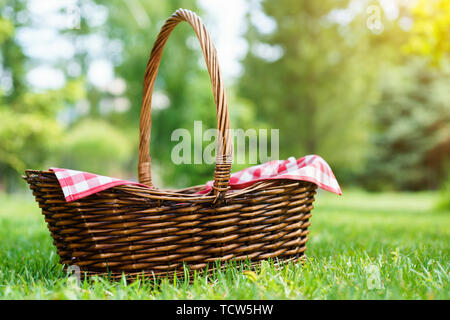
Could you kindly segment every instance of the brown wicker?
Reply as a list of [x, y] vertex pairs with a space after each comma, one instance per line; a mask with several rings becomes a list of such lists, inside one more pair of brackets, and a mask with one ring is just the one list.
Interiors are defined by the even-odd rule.
[[[160, 276], [182, 271], [184, 263], [192, 270], [202, 269], [218, 260], [222, 262], [233, 260], [241, 261], [249, 259], [256, 263], [261, 260], [271, 258], [282, 260], [296, 261], [304, 254], [316, 185], [311, 183], [288, 180], [275, 180], [260, 182], [239, 191], [229, 191], [229, 180], [231, 168], [232, 149], [228, 134], [229, 124], [228, 107], [215, 49], [201, 20], [191, 11], [179, 9], [166, 21], [157, 38], [146, 69], [140, 127], [139, 164], [138, 169], [140, 182], [153, 188], [129, 185], [118, 186], [70, 203], [66, 202], [59, 184], [53, 172], [28, 170], [25, 177], [44, 215], [62, 264], [78, 266], [89, 274], [109, 274], [113, 276], [141, 274]], [[149, 148], [151, 121], [151, 97], [164, 45], [175, 26], [182, 21], [186, 21], [192, 26], [200, 41], [211, 79], [217, 111], [219, 144], [212, 193], [205, 195], [194, 194], [203, 186], [192, 187], [176, 191], [154, 189], [151, 181]]]

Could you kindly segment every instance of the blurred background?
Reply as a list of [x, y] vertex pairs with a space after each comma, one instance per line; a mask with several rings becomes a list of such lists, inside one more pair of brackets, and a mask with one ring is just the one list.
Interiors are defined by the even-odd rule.
[[[438, 206], [450, 207], [450, 1], [442, 0], [395, 1], [337, 0], [310, 1], [306, 0], [165, 0], [111, 0], [107, 1], [85, 0], [0, 0], [0, 192], [19, 192], [27, 187], [20, 177], [26, 169], [48, 169], [51, 165], [124, 178], [136, 178], [139, 120], [144, 70], [155, 38], [165, 19], [180, 7], [193, 10], [202, 17], [216, 45], [227, 88], [232, 128], [276, 128], [280, 130], [280, 159], [318, 153], [329, 163], [343, 188], [357, 188], [372, 191], [401, 191], [438, 190], [441, 194]], [[179, 127], [193, 131], [193, 120], [202, 120], [204, 127], [216, 127], [215, 109], [210, 81], [197, 39], [189, 25], [184, 23], [178, 26], [167, 43], [160, 68], [153, 98], [151, 155], [154, 183], [162, 187], [184, 187], [204, 183], [213, 177], [213, 165], [173, 165], [170, 152], [176, 143], [170, 140], [171, 132]], [[234, 172], [246, 165], [235, 165]]]

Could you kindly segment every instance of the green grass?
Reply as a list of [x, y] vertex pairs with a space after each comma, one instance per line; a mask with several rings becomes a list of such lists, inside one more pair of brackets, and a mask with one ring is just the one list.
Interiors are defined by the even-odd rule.
[[[0, 195], [0, 298], [5, 299], [258, 299], [449, 299], [449, 268], [450, 212], [433, 210], [437, 195], [430, 193], [395, 193], [371, 194], [355, 191], [348, 191], [341, 197], [326, 193], [319, 194], [313, 214], [307, 253], [308, 259], [304, 265], [291, 264], [276, 268], [270, 262], [264, 263], [254, 273], [242, 272], [241, 266], [231, 266], [211, 277], [197, 275], [191, 284], [186, 281], [157, 281], [147, 280], [131, 282], [124, 281], [111, 282], [104, 278], [96, 278], [92, 282], [84, 281], [79, 287], [63, 272], [44, 221], [36, 204], [30, 196], [12, 196]], [[375, 285], [371, 285], [370, 279], [375, 279]]]

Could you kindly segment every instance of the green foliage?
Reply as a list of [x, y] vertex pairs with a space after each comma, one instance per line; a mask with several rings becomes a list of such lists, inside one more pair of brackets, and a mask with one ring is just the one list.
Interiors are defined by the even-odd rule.
[[[280, 128], [280, 158], [317, 153], [330, 163], [341, 184], [357, 184], [373, 189], [411, 189], [436, 188], [443, 182], [445, 165], [448, 160], [450, 133], [444, 124], [448, 119], [448, 4], [445, 0], [419, 1], [412, 8], [399, 3], [399, 17], [391, 21], [381, 14], [384, 31], [379, 34], [372, 34], [367, 27], [368, 16], [365, 7], [343, 23], [329, 18], [338, 10], [356, 9], [353, 1], [263, 0], [261, 4], [262, 11], [274, 22], [275, 27], [270, 33], [260, 29], [258, 16], [250, 17], [260, 6], [252, 2], [245, 37], [250, 48], [243, 62], [244, 72], [234, 87], [227, 88], [232, 128]], [[112, 1], [79, 0], [77, 4], [81, 9], [80, 28], [52, 30], [75, 45], [73, 57], [41, 61], [26, 55], [17, 37], [22, 27], [29, 28], [37, 23], [28, 16], [31, 12], [26, 0], [0, 0], [0, 43], [0, 67], [2, 83], [12, 82], [10, 86], [0, 86], [0, 188], [14, 189], [24, 168], [40, 169], [49, 166], [74, 166], [79, 169], [108, 172], [119, 175], [136, 173], [137, 140], [144, 71], [154, 41], [165, 19], [180, 6], [203, 14], [195, 0], [145, 1]], [[176, 128], [187, 128], [193, 136], [193, 121], [202, 120], [204, 129], [216, 127], [215, 108], [209, 79], [198, 42], [190, 26], [182, 22], [172, 33], [164, 51], [155, 87], [155, 96], [169, 100], [166, 105], [154, 101], [151, 142], [153, 176], [158, 186], [183, 187], [202, 183], [212, 178], [214, 165], [174, 165], [170, 152], [178, 142], [169, 139]], [[97, 87], [87, 80], [90, 64], [97, 59], [106, 59], [113, 63], [116, 77], [126, 81], [125, 93], [113, 93], [108, 88]], [[57, 90], [36, 91], [25, 80], [31, 67], [47, 64], [64, 72], [67, 86]], [[101, 111], [116, 98], [130, 103], [129, 110]], [[94, 122], [99, 120], [98, 128], [104, 128], [126, 147], [117, 152], [117, 144], [103, 137]], [[76, 155], [71, 159], [71, 150], [110, 163], [104, 168]], [[91, 142], [83, 144], [79, 127], [86, 128], [86, 122], [94, 132]], [[103, 24], [93, 23], [91, 11], [108, 13]], [[94, 50], [86, 44], [91, 37], [102, 42], [102, 51]], [[417, 54], [436, 62], [434, 68], [410, 57]], [[409, 32], [400, 27], [403, 17], [413, 18], [412, 28]], [[119, 155], [115, 166], [106, 156], [108, 148]], [[71, 74], [72, 65], [80, 66], [80, 74]], [[233, 165], [233, 170], [242, 169], [245, 165]], [[89, 108], [78, 108], [80, 101]], [[235, 158], [242, 151], [235, 149]]]
[[[171, 140], [171, 134], [175, 129], [184, 128], [190, 131], [193, 137], [193, 126], [194, 120], [202, 120], [204, 128], [216, 128], [215, 107], [208, 73], [204, 62], [200, 67], [198, 61], [203, 58], [198, 41], [191, 27], [186, 23], [180, 23], [171, 35], [165, 47], [155, 87], [156, 93], [167, 97], [169, 101], [168, 105], [162, 108], [153, 107], [151, 137], [152, 177], [163, 185], [173, 187], [186, 187], [191, 185], [203, 183], [212, 178], [213, 166], [203, 165], [174, 165], [171, 159], [171, 151], [176, 142]], [[125, 95], [131, 102], [131, 109], [119, 119], [115, 118], [113, 123], [130, 128], [137, 128], [139, 123], [144, 75], [146, 65], [153, 43], [165, 19], [176, 10], [181, 7], [190, 9], [202, 15], [194, 0], [184, 1], [172, 0], [170, 1], [151, 1], [130, 3], [123, 1], [110, 1], [106, 3], [102, 1], [101, 4], [107, 6], [109, 13], [107, 22], [109, 27], [106, 36], [112, 41], [120, 41], [124, 49], [121, 58], [121, 63], [116, 66], [115, 71], [117, 76], [125, 79], [127, 86]], [[136, 12], [136, 3], [140, 6], [140, 12]]]
[[[48, 165], [48, 161], [56, 150], [56, 146], [60, 143], [63, 132], [62, 125], [56, 120], [58, 112], [77, 101], [85, 96], [85, 89], [82, 80], [76, 79], [67, 82], [66, 86], [57, 90], [48, 90], [44, 92], [37, 92], [32, 90], [26, 85], [25, 76], [25, 67], [27, 60], [23, 53], [22, 47], [17, 43], [15, 36], [16, 27], [23, 25], [17, 19], [18, 12], [25, 10], [26, 4], [22, 1], [8, 1], [8, 8], [13, 9], [9, 19], [0, 18], [0, 69], [11, 75], [11, 88], [3, 93], [0, 86], [0, 189], [13, 190], [21, 183], [20, 177], [26, 168], [39, 169]], [[0, 77], [5, 76], [1, 72]], [[5, 1], [1, 1], [2, 6]]]
[[[67, 278], [61, 266], [44, 220], [32, 198], [0, 196], [0, 240], [0, 271], [0, 299], [445, 299], [449, 299], [449, 260], [450, 216], [431, 210], [436, 195], [431, 193], [410, 193], [370, 194], [348, 190], [343, 197], [324, 193], [319, 194], [311, 222], [306, 263], [276, 267], [268, 260], [250, 273], [247, 264], [231, 264], [223, 271], [207, 277], [198, 272], [190, 282], [180, 279], [174, 281], [145, 279], [132, 282], [124, 280], [116, 282], [100, 277], [91, 281], [83, 281], [79, 287]], [[375, 266], [380, 272], [380, 282], [378, 287], [369, 287], [368, 269]]]
[[65, 133], [63, 140], [56, 153], [59, 158], [55, 162], [61, 167], [77, 170], [93, 172], [105, 175], [120, 176], [122, 171], [126, 167], [132, 153], [133, 146], [130, 143], [130, 139], [119, 130], [106, 122], [99, 120], [85, 120], [80, 122]]
[[[340, 182], [345, 184], [356, 183], [372, 189], [417, 189], [437, 188], [445, 177], [444, 168], [449, 159], [450, 135], [448, 124], [450, 116], [448, 88], [449, 84], [448, 61], [445, 57], [448, 33], [443, 32], [448, 21], [445, 1], [435, 1], [431, 7], [423, 0], [413, 11], [414, 27], [410, 34], [401, 29], [398, 22], [403, 15], [408, 16], [407, 10], [395, 21], [382, 20], [385, 32], [375, 35], [366, 28], [367, 16], [362, 13], [356, 14], [349, 23], [342, 24], [333, 22], [328, 19], [333, 10], [348, 8], [349, 3], [333, 1], [267, 1], [262, 1], [262, 9], [276, 24], [276, 29], [270, 33], [261, 32], [255, 25], [255, 19], [249, 19], [249, 28], [246, 34], [250, 49], [244, 61], [245, 72], [240, 80], [240, 95], [254, 101], [258, 107], [258, 117], [280, 129], [280, 157], [284, 158], [293, 154], [298, 156], [310, 153], [320, 154], [330, 163]], [[439, 68], [432, 68], [422, 59], [415, 60], [410, 57], [411, 50], [403, 56], [394, 48], [407, 47], [419, 39], [431, 49], [424, 53], [438, 57], [441, 61]], [[263, 54], [275, 49], [282, 53], [277, 59]], [[419, 28], [426, 28], [434, 37], [427, 36]], [[432, 12], [439, 13], [436, 22]]]
[[[280, 157], [285, 158], [292, 155], [297, 157], [313, 153], [319, 154], [332, 164], [333, 169], [344, 171], [347, 167], [354, 171], [362, 166], [366, 151], [369, 120], [366, 111], [371, 102], [375, 101], [374, 84], [376, 72], [370, 45], [371, 36], [366, 28], [361, 27], [363, 17], [358, 17], [349, 25], [344, 28], [326, 18], [330, 11], [339, 5], [334, 1], [262, 1], [263, 12], [276, 22], [277, 27], [271, 34], [262, 33], [251, 22], [246, 35], [250, 49], [243, 62], [245, 71], [240, 80], [240, 95], [254, 102], [258, 107], [258, 117], [275, 128], [280, 128]], [[281, 52], [281, 57], [266, 57], [261, 53], [277, 50]]]
[[13, 169], [18, 173], [22, 173], [26, 168], [27, 165], [35, 166], [46, 160], [54, 145], [58, 142], [61, 132], [61, 128], [52, 120], [40, 114], [17, 114], [5, 109], [0, 109], [0, 135], [2, 142], [0, 149], [0, 156], [2, 165], [6, 165]]
[[6, 17], [2, 17], [6, 10], [1, 10], [0, 15], [0, 69], [2, 74], [6, 71], [11, 75], [12, 89], [7, 92], [2, 92], [2, 88], [0, 86], [0, 106], [2, 103], [2, 99], [8, 103], [15, 101], [17, 97], [22, 95], [26, 90], [25, 76], [26, 72], [25, 64], [27, 60], [23, 52], [23, 48], [19, 44], [15, 37], [16, 35], [17, 27], [22, 25], [17, 18], [20, 12], [26, 10], [26, 0], [20, 0], [14, 1], [8, 0], [0, 0], [0, 8], [6, 8], [6, 4], [10, 10], [11, 8], [13, 13]]
[[404, 50], [408, 53], [417, 54], [431, 58], [434, 65], [438, 65], [450, 52], [450, 2], [445, 0], [418, 0], [412, 10], [412, 16], [414, 23], [408, 43], [404, 46]]
[[11, 21], [4, 19], [0, 18], [0, 43], [2, 43], [12, 36], [12, 35], [14, 31], [14, 27]]
[[404, 66], [392, 66], [390, 70], [385, 72], [380, 80], [381, 99], [373, 108], [375, 127], [372, 137], [373, 148], [367, 164], [366, 179], [366, 185], [371, 188], [395, 188], [419, 190], [426, 188], [438, 188], [446, 177], [446, 167], [450, 160], [450, 103], [450, 80], [450, 68], [442, 69], [434, 69], [428, 68], [426, 62], [422, 59], [409, 61]]
[[77, 81], [68, 82], [67, 87], [57, 90], [50, 90], [43, 93], [28, 92], [16, 97], [7, 105], [2, 104], [2, 96], [0, 96], [0, 141], [0, 169], [1, 175], [0, 184], [4, 184], [4, 188], [11, 190], [18, 186], [20, 180], [18, 178], [23, 174], [25, 169], [47, 169], [41, 167], [50, 165], [49, 161], [57, 150], [57, 146], [61, 143], [61, 138], [63, 134], [63, 128], [56, 118], [57, 112], [65, 107], [68, 102], [73, 102], [83, 96], [84, 90], [81, 83]]

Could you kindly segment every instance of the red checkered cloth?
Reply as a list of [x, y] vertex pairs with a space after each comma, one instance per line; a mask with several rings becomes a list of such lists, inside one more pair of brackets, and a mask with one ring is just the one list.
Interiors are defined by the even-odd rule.
[[[338, 183], [330, 167], [321, 157], [314, 155], [309, 155], [302, 158], [296, 159], [292, 157], [286, 160], [276, 160], [242, 170], [231, 175], [230, 182], [230, 189], [243, 189], [259, 181], [279, 179], [284, 179], [313, 182], [323, 189], [341, 195], [342, 193]], [[130, 184], [149, 188], [148, 186], [131, 181], [118, 179], [74, 170], [55, 168], [51, 168], [58, 180], [67, 202], [71, 202], [115, 186]], [[201, 193], [206, 193], [211, 190], [213, 182], [209, 181]]]
[[69, 202], [80, 199], [93, 194], [115, 186], [129, 184], [149, 187], [144, 185], [131, 181], [114, 178], [98, 175], [91, 173], [59, 168], [50, 168], [55, 174], [63, 191], [66, 201]]
[[[298, 159], [291, 157], [286, 160], [275, 160], [259, 165], [250, 167], [232, 174], [230, 178], [230, 189], [243, 189], [257, 182], [266, 180], [283, 179], [302, 181], [308, 181], [314, 183], [323, 189], [341, 195], [342, 193], [340, 187], [330, 167], [324, 159], [316, 155], [308, 155]], [[210, 191], [214, 181], [208, 181], [205, 189], [200, 193], [206, 193]]]

